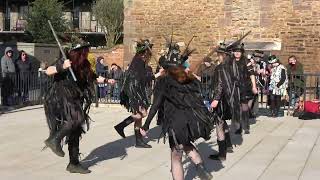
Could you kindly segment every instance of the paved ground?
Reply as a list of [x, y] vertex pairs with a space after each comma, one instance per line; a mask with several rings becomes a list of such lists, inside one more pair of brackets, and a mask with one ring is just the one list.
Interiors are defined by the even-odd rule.
[[[160, 128], [154, 127], [149, 135], [153, 149], [134, 149], [134, 139], [132, 135], [132, 127], [126, 128], [127, 139], [120, 139], [113, 129], [114, 125], [129, 114], [121, 107], [102, 107], [92, 109], [91, 116], [94, 121], [89, 132], [83, 136], [80, 147], [83, 163], [88, 166], [93, 172], [88, 175], [69, 174], [65, 169], [68, 162], [68, 157], [61, 158], [55, 156], [49, 149], [42, 151], [48, 131], [42, 106], [35, 106], [4, 114], [0, 114], [0, 180], [48, 180], [52, 179], [57, 180], [73, 179], [80, 180], [84, 179], [97, 180], [105, 179], [114, 180], [171, 180], [168, 144], [156, 143]], [[208, 155], [217, 149], [216, 141], [214, 135], [210, 141], [206, 142], [201, 141], [197, 142], [197, 146], [202, 153], [208, 167], [216, 180], [231, 180], [235, 178], [239, 180], [315, 180], [320, 178], [320, 121], [301, 121], [295, 118], [287, 117], [272, 119], [265, 117], [259, 117], [256, 123], [252, 125], [251, 135], [232, 136], [233, 143], [236, 145], [234, 154], [228, 154], [227, 161], [222, 163], [205, 159]], [[186, 158], [184, 161], [186, 180], [196, 179], [195, 167]]]

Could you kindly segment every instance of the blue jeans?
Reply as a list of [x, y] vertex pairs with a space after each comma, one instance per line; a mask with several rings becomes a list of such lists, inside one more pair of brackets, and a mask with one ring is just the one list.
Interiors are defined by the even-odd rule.
[[299, 101], [299, 97], [297, 93], [293, 91], [291, 92], [290, 93], [290, 98], [289, 103], [290, 107], [295, 108], [295, 106]]

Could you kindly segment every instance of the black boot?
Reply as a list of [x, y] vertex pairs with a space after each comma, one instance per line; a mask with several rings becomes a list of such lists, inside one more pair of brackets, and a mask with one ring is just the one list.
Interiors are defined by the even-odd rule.
[[90, 171], [88, 168], [84, 167], [79, 163], [80, 164], [73, 164], [69, 163], [66, 169], [68, 171], [71, 173], [75, 173], [86, 174], [91, 173], [91, 169]]
[[249, 117], [249, 111], [242, 111], [242, 116], [241, 121], [242, 125], [241, 126], [243, 129], [245, 134], [250, 134], [250, 130]]
[[211, 180], [213, 177], [209, 171], [204, 167], [203, 163], [199, 163], [201, 164], [196, 164], [196, 169], [200, 179], [203, 180]]
[[65, 154], [63, 150], [62, 149], [61, 142], [64, 137], [70, 133], [70, 129], [65, 126], [63, 127], [55, 133], [49, 136], [50, 137], [46, 140], [45, 141], [46, 146], [50, 148], [57, 156], [64, 157]]
[[87, 174], [91, 172], [89, 169], [81, 165], [79, 161], [79, 140], [81, 133], [81, 129], [78, 130], [80, 131], [73, 132], [69, 137], [68, 143], [69, 157], [69, 163], [66, 169], [68, 171], [71, 173], [74, 173]]
[[128, 117], [120, 123], [113, 127], [115, 128], [115, 129], [121, 137], [126, 138], [125, 134], [124, 133], [124, 128], [133, 122], [134, 122], [134, 119], [130, 116]]
[[231, 140], [230, 133], [228, 132], [225, 133], [225, 138], [227, 150], [228, 153], [233, 153], [234, 151], [233, 150], [233, 146], [231, 142]]
[[143, 138], [140, 132], [140, 129], [135, 129], [136, 144], [135, 147], [140, 148], [152, 148], [152, 146], [148, 144], [143, 141]]
[[224, 161], [226, 160], [226, 155], [227, 151], [226, 142], [225, 140], [221, 141], [217, 141], [219, 150], [219, 153], [217, 154], [210, 155], [209, 158], [213, 160]]

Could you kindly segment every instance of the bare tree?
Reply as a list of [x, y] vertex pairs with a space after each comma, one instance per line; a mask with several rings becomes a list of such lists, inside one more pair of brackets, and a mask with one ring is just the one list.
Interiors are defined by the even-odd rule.
[[93, 7], [93, 12], [97, 19], [99, 24], [103, 27], [105, 33], [106, 43], [106, 47], [109, 49], [115, 46], [119, 40], [121, 38], [123, 29], [124, 13], [124, 4], [123, 0], [97, 0]]

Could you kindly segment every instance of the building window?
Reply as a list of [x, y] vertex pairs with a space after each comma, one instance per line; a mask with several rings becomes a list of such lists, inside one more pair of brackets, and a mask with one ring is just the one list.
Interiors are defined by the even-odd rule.
[[28, 11], [28, 6], [20, 6], [19, 9], [19, 19], [27, 19]]

